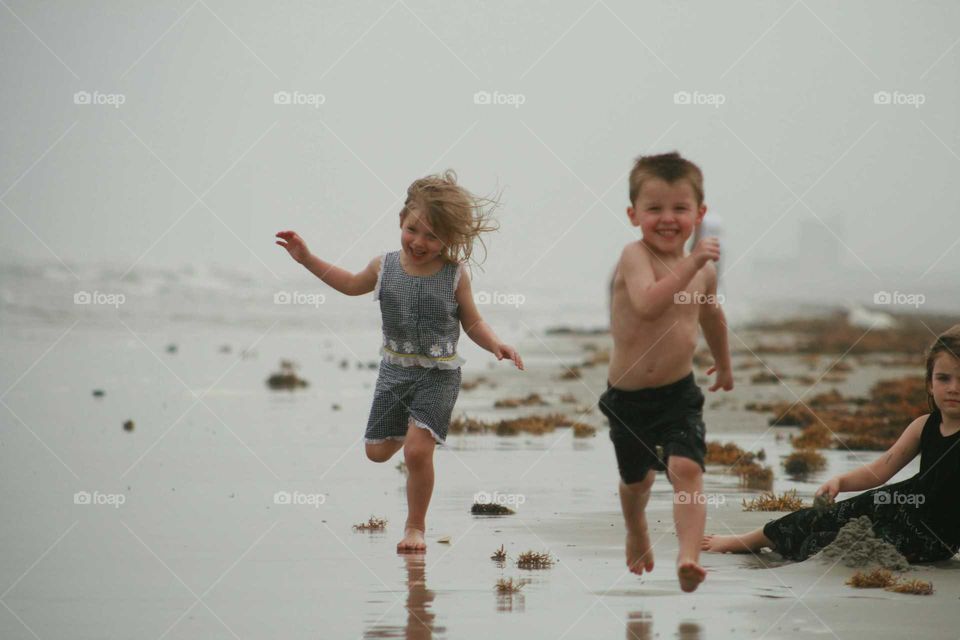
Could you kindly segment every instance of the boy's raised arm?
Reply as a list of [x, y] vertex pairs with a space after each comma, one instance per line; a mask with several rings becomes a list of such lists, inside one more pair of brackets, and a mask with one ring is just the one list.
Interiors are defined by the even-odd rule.
[[693, 254], [677, 262], [668, 275], [656, 282], [651, 261], [654, 259], [642, 245], [630, 245], [623, 250], [620, 263], [629, 299], [640, 317], [646, 320], [652, 320], [661, 316], [674, 302], [674, 296], [688, 285], [700, 268]]

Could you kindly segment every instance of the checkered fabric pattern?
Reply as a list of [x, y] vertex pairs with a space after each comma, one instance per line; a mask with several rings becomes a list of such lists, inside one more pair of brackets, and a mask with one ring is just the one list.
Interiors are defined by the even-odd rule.
[[399, 263], [400, 251], [383, 254], [374, 297], [380, 304], [383, 329], [383, 341], [381, 352], [384, 361], [404, 366], [436, 367], [446, 369], [456, 369], [465, 362], [456, 352], [459, 335], [459, 306], [455, 298], [455, 291], [459, 281], [461, 266], [447, 263], [435, 274], [427, 276], [415, 276], [407, 274]]
[[378, 443], [388, 439], [403, 440], [412, 421], [414, 426], [428, 430], [438, 444], [445, 441], [452, 412], [460, 390], [461, 370], [404, 366], [382, 360], [364, 440], [368, 443]]

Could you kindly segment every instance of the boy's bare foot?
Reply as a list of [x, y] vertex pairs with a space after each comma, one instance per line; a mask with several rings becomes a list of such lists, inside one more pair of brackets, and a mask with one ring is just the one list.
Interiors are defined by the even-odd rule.
[[642, 575], [645, 569], [648, 573], [654, 569], [654, 557], [648, 534], [645, 527], [638, 533], [627, 533], [625, 546], [626, 564], [631, 572], [638, 575]]
[[406, 527], [403, 539], [397, 545], [397, 550], [399, 553], [410, 552], [422, 552], [426, 551], [426, 545], [423, 531], [419, 529], [411, 527]]
[[749, 553], [758, 550], [750, 539], [745, 535], [705, 535], [701, 543], [701, 549], [705, 551], [725, 553]]
[[696, 561], [690, 560], [680, 560], [677, 565], [677, 573], [681, 588], [685, 592], [694, 592], [706, 576], [706, 572]]

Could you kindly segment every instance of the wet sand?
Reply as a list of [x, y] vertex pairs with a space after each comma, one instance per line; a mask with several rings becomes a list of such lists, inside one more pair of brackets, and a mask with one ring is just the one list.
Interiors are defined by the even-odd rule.
[[[0, 579], [0, 638], [141, 638], [628, 637], [734, 638], [747, 637], [956, 637], [954, 608], [960, 593], [960, 561], [913, 569], [909, 577], [933, 581], [936, 592], [924, 597], [846, 587], [852, 569], [812, 561], [784, 565], [771, 556], [703, 554], [709, 577], [695, 594], [681, 594], [672, 564], [676, 553], [669, 484], [659, 476], [648, 509], [657, 568], [640, 578], [625, 571], [613, 452], [595, 399], [605, 385], [605, 366], [584, 369], [581, 379], [558, 380], [565, 366], [584, 360], [584, 343], [605, 345], [606, 337], [530, 335], [519, 344], [529, 371], [520, 373], [477, 352], [467, 352], [466, 382], [483, 373], [498, 385], [461, 392], [457, 412], [484, 419], [560, 411], [600, 429], [593, 438], [578, 439], [566, 428], [540, 436], [452, 435], [436, 455], [437, 480], [424, 557], [398, 556], [394, 551], [405, 517], [404, 476], [394, 467], [400, 457], [379, 466], [364, 459], [361, 440], [376, 371], [355, 363], [375, 359], [368, 334], [342, 334], [342, 340], [316, 333], [198, 330], [192, 334], [140, 333], [97, 331], [79, 326], [18, 380], [64, 329], [9, 331], [4, 338], [6, 405], [2, 434], [3, 477]], [[876, 452], [825, 451], [829, 466], [804, 482], [787, 479], [778, 461], [792, 449], [783, 435], [799, 430], [767, 426], [768, 415], [742, 409], [748, 401], [793, 400], [807, 388], [787, 378], [788, 386], [748, 384], [757, 369], [737, 370], [737, 364], [757, 360], [733, 339], [737, 387], [732, 394], [706, 394], [707, 440], [733, 441], [749, 451], [764, 448], [776, 473], [775, 492], [795, 488], [806, 500], [827, 476], [874, 459]], [[725, 500], [708, 506], [707, 532], [742, 532], [761, 525], [777, 514], [742, 512], [740, 501], [760, 493], [739, 488], [737, 478], [710, 467], [704, 491]], [[846, 394], [863, 394], [876, 379], [919, 372], [864, 365], [840, 383], [820, 383], [814, 393], [835, 387]], [[293, 358], [310, 386], [292, 393], [269, 391], [264, 382], [282, 358]], [[514, 516], [473, 516], [468, 512], [477, 492], [523, 498]], [[547, 407], [493, 409], [494, 400], [535, 391], [551, 403]], [[515, 557], [526, 550], [548, 551], [558, 562], [546, 570], [519, 570]], [[797, 356], [762, 356], [779, 373], [809, 372]], [[123, 504], [76, 504], [73, 496], [79, 491], [122, 497]], [[530, 580], [517, 595], [503, 596], [493, 590], [499, 577]], [[389, 520], [385, 532], [354, 532], [352, 526], [374, 515]], [[502, 567], [488, 558], [503, 543], [509, 558]], [[238, 351], [256, 341], [257, 357], [240, 358]], [[277, 491], [294, 495], [290, 505], [275, 501]], [[896, 477], [906, 478], [918, 469], [916, 460]], [[575, 406], [559, 402], [565, 393], [575, 394]], [[129, 418], [137, 425], [129, 434], [120, 425]], [[102, 399], [90, 397], [93, 388], [106, 389]], [[171, 341], [179, 345], [175, 355], [164, 350]], [[233, 345], [231, 354], [217, 352], [224, 343]], [[823, 357], [822, 371], [835, 359]]]

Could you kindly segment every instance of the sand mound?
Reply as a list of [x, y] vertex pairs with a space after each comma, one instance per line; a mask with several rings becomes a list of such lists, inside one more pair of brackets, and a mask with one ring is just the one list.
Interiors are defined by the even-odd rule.
[[909, 569], [909, 564], [893, 545], [875, 536], [869, 516], [862, 516], [850, 521], [840, 529], [834, 541], [823, 549], [817, 556], [822, 559], [840, 560], [848, 567], [861, 567], [878, 566], [894, 571], [905, 571]]

